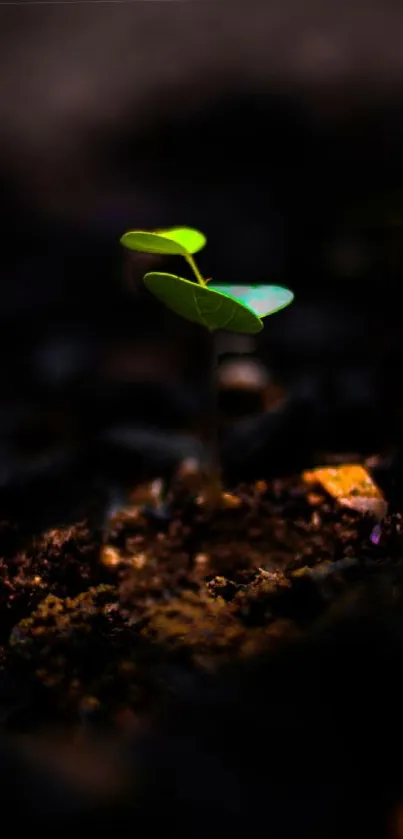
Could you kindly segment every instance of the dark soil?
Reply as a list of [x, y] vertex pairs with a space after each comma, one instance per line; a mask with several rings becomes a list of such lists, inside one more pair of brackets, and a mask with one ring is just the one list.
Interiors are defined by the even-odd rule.
[[400, 799], [400, 774], [391, 771], [389, 752], [400, 747], [401, 670], [403, 666], [403, 517], [395, 511], [383, 522], [379, 539], [371, 539], [376, 521], [340, 507], [320, 489], [305, 486], [300, 477], [238, 487], [223, 510], [213, 514], [178, 492], [170, 516], [160, 517], [133, 505], [115, 515], [105, 530], [96, 532], [85, 521], [35, 537], [22, 534], [8, 522], [2, 522], [0, 578], [1, 638], [0, 704], [3, 732], [35, 739], [45, 728], [60, 732], [65, 744], [83, 736], [116, 737], [120, 743], [144, 742], [130, 754], [148, 781], [113, 812], [113, 818], [147, 819], [141, 835], [160, 833], [165, 816], [177, 836], [300, 836], [383, 835]]

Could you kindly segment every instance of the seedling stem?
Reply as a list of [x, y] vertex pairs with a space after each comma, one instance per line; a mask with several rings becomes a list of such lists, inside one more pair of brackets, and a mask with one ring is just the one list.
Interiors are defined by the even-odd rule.
[[191, 254], [184, 254], [185, 258], [192, 270], [199, 284], [205, 287], [207, 283], [202, 276], [196, 264], [196, 263]]

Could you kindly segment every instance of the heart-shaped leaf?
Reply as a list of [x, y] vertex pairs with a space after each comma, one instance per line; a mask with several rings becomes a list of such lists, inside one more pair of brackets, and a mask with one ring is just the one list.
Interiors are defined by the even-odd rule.
[[261, 285], [239, 286], [231, 285], [209, 284], [209, 288], [221, 292], [238, 300], [242, 303], [247, 306], [261, 318], [265, 317], [280, 310], [290, 304], [294, 298], [294, 294], [288, 289], [283, 287], [271, 285]]
[[170, 274], [158, 272], [149, 272], [144, 277], [144, 283], [151, 292], [169, 308], [184, 318], [202, 325], [211, 331], [222, 329], [244, 333], [256, 333], [262, 330], [263, 324], [259, 317], [247, 306], [225, 293]]
[[138, 251], [152, 254], [179, 255], [185, 256], [199, 251], [206, 245], [206, 237], [200, 231], [186, 227], [178, 227], [160, 230], [153, 232], [137, 230], [127, 232], [121, 237], [120, 242], [123, 246], [133, 251]]

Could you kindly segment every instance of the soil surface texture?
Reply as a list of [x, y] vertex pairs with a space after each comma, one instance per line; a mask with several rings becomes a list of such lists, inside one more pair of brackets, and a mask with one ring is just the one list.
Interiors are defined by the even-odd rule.
[[[380, 525], [371, 517], [340, 507], [320, 486], [306, 485], [299, 477], [242, 485], [223, 496], [223, 508], [213, 513], [178, 485], [166, 510], [142, 506], [136, 493], [127, 507], [113, 514], [98, 531], [87, 520], [32, 536], [6, 520], [0, 527], [0, 712], [4, 737], [39, 744], [45, 730], [58, 731], [66, 749], [84, 740], [113, 741], [130, 751], [130, 768], [114, 806], [118, 772], [97, 782], [114, 821], [142, 819], [141, 837], [166, 831], [179, 836], [281, 836], [326, 837], [368, 835], [397, 836], [400, 772], [391, 768], [390, 752], [399, 749], [403, 656], [403, 516], [393, 507]], [[133, 779], [140, 765], [142, 780], [140, 793]], [[70, 759], [76, 770], [84, 759]]]

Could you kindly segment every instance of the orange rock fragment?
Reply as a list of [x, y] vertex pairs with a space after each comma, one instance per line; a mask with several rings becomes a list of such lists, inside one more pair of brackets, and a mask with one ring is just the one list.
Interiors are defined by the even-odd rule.
[[107, 567], [115, 567], [119, 565], [122, 561], [120, 554], [114, 547], [110, 546], [104, 546], [101, 553], [101, 563]]
[[341, 505], [363, 513], [370, 513], [381, 520], [387, 513], [387, 502], [367, 471], [361, 464], [347, 464], [334, 467], [326, 467], [303, 472], [303, 480], [309, 485], [321, 485], [329, 495], [336, 499]]

